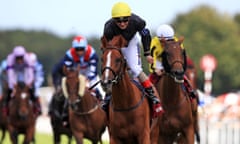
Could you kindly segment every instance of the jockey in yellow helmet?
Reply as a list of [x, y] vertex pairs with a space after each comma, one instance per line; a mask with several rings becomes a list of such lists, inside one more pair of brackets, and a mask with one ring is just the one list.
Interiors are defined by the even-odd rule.
[[[146, 22], [141, 18], [137, 15], [131, 12], [131, 8], [129, 7], [127, 3], [121, 2], [117, 2], [112, 8], [112, 18], [111, 18], [105, 23], [103, 36], [109, 41], [110, 41], [114, 36], [121, 35], [125, 38], [128, 43], [127, 46], [121, 49], [122, 52], [127, 61], [129, 68], [130, 68], [134, 78], [138, 78], [138, 79], [142, 85], [144, 87], [149, 99], [151, 102], [151, 104], [153, 112], [153, 117], [157, 117], [159, 115], [163, 112], [162, 109], [159, 98], [154, 95], [153, 87], [151, 82], [147, 76], [143, 71], [140, 56], [139, 58], [140, 52], [139, 42], [138, 40], [137, 33], [139, 33], [141, 37], [142, 43], [143, 44], [144, 56], [146, 57], [147, 61], [151, 63], [153, 59], [151, 55], [150, 54], [150, 47], [151, 36], [149, 31], [146, 27]], [[107, 111], [110, 99], [110, 95], [105, 97], [103, 105], [103, 109]]]

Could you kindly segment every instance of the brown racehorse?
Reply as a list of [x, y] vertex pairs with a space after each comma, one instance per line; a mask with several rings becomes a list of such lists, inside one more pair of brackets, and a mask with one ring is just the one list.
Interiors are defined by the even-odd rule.
[[101, 84], [106, 93], [111, 93], [112, 95], [110, 102], [109, 111], [109, 126], [110, 140], [110, 144], [150, 144], [150, 111], [148, 102], [143, 93], [132, 81], [128, 73], [127, 68], [127, 64], [121, 51], [121, 48], [126, 46], [126, 41], [123, 37], [119, 35], [114, 37], [111, 41], [107, 42], [107, 41], [103, 36], [102, 41], [102, 52], [103, 50], [102, 59], [102, 69]]
[[61, 135], [66, 135], [68, 139], [68, 144], [71, 144], [72, 138], [72, 132], [69, 126], [64, 126], [63, 123], [62, 118], [63, 106], [65, 102], [66, 98], [65, 98], [61, 89], [60, 87], [53, 95], [50, 103], [49, 110], [50, 108], [49, 114], [51, 122], [51, 124], [53, 132], [53, 136], [54, 144], [60, 144], [61, 142]]
[[90, 140], [93, 144], [97, 144], [98, 142], [102, 143], [101, 137], [106, 128], [107, 124], [107, 118], [105, 112], [101, 109], [100, 104], [97, 98], [92, 95], [90, 90], [88, 90], [88, 88], [85, 83], [84, 85], [85, 80], [81, 81], [79, 77], [79, 67], [73, 67], [69, 69], [69, 68], [64, 67], [64, 71], [66, 75], [66, 81], [62, 83], [67, 87], [62, 89], [64, 90], [65, 89], [64, 95], [67, 96], [69, 105], [69, 120], [71, 129], [75, 138], [77, 142], [77, 144], [82, 144], [83, 142], [83, 138], [86, 138]]
[[[197, 71], [193, 62], [190, 58], [191, 57], [187, 57], [187, 66], [185, 74], [187, 77], [193, 89], [196, 91], [198, 87], [197, 84]], [[200, 144], [200, 136], [199, 121], [198, 108], [199, 98], [198, 96], [194, 99], [192, 99], [193, 116], [194, 120], [194, 126], [196, 139], [199, 144]]]
[[185, 38], [180, 37], [178, 41], [167, 41], [163, 39], [161, 43], [164, 49], [162, 56], [162, 60], [165, 71], [160, 80], [156, 83], [155, 87], [159, 93], [163, 108], [165, 112], [159, 119], [159, 125], [160, 129], [159, 136], [159, 144], [171, 144], [174, 142], [181, 144], [194, 144], [194, 127], [192, 111], [191, 102], [190, 98], [187, 93], [183, 88], [183, 81], [184, 73], [186, 69], [186, 54], [185, 50], [181, 48], [181, 44]]
[[28, 144], [32, 142], [33, 141], [34, 143], [34, 137], [36, 120], [37, 116], [33, 111], [33, 103], [30, 99], [30, 92], [28, 87], [23, 83], [18, 83], [15, 87], [12, 93], [12, 98], [9, 103], [9, 114], [8, 125], [8, 129], [12, 143], [13, 144], [18, 144], [18, 136], [21, 134], [25, 135], [24, 136], [24, 144]]

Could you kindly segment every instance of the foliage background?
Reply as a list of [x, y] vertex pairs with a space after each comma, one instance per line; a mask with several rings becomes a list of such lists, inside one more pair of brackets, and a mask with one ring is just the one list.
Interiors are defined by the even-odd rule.
[[[238, 90], [240, 85], [240, 69], [238, 60], [238, 56], [240, 52], [240, 13], [232, 17], [226, 14], [221, 13], [210, 7], [205, 5], [201, 5], [187, 13], [179, 14], [176, 17], [171, 23], [175, 29], [177, 37], [183, 35], [185, 38], [184, 45], [187, 50], [187, 54], [194, 60], [198, 73], [198, 84], [200, 89], [203, 89], [204, 80], [202, 71], [199, 67], [199, 62], [202, 56], [206, 54], [211, 54], [215, 56], [218, 63], [216, 71], [213, 74], [213, 94], [217, 95], [221, 93]], [[29, 51], [36, 52], [40, 61], [43, 63], [45, 71], [46, 80], [44, 85], [51, 85], [51, 71], [53, 67], [58, 61], [62, 57], [64, 56], [66, 50], [70, 48], [71, 42], [73, 36], [61, 37], [47, 31], [28, 31], [16, 29], [17, 30], [0, 30], [0, 59], [2, 60], [6, 58], [7, 54], [11, 52], [15, 45], [23, 45]], [[99, 49], [100, 45], [100, 37], [88, 37], [89, 42], [96, 50], [100, 57], [101, 53]], [[148, 73], [148, 66], [145, 59], [143, 57], [144, 71]], [[155, 36], [155, 30], [151, 30], [153, 36]]]

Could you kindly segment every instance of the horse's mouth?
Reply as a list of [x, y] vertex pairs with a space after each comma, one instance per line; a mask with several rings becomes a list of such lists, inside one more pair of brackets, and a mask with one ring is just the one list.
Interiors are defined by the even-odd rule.
[[175, 82], [179, 83], [183, 83], [184, 81], [184, 79], [182, 78], [180, 78], [176, 76], [175, 75], [174, 80]]
[[112, 91], [112, 83], [107, 83], [101, 82], [101, 85], [103, 89], [105, 92], [106, 93], [111, 93]]

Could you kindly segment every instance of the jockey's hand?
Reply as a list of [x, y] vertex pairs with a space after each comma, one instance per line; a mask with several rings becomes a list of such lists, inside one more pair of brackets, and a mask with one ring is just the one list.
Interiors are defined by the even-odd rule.
[[146, 55], [147, 62], [151, 64], [153, 63], [153, 57], [149, 55], [147, 57]]
[[159, 76], [161, 76], [163, 72], [163, 70], [159, 69], [155, 69], [155, 73]]

